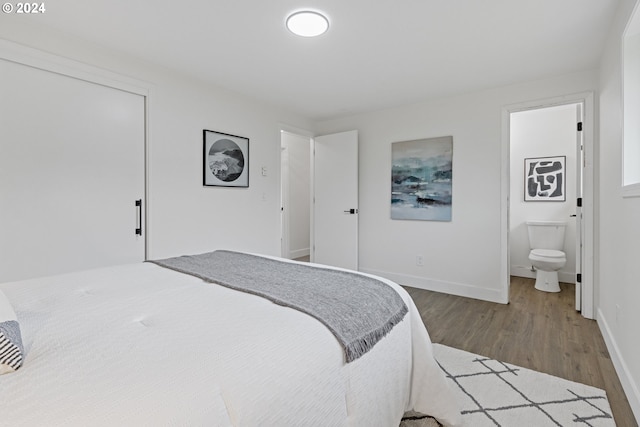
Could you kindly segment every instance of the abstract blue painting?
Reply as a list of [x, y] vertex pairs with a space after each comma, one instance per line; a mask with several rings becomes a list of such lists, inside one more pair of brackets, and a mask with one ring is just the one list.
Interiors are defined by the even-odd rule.
[[451, 221], [452, 215], [452, 166], [453, 136], [448, 136], [434, 138], [406, 141], [392, 143], [391, 202], [391, 219], [400, 220], [418, 220]]

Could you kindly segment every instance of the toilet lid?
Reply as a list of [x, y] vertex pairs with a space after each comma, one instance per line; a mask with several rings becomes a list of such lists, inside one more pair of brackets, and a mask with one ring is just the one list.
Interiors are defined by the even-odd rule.
[[548, 249], [535, 249], [531, 251], [531, 254], [538, 256], [549, 258], [563, 258], [565, 257], [565, 253], [561, 251]]

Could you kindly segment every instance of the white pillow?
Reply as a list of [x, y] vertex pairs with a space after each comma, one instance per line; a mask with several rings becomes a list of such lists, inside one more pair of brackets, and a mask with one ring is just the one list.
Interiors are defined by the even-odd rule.
[[0, 289], [0, 375], [13, 372], [22, 366], [23, 358], [23, 347], [19, 324], [13, 308], [2, 291]]

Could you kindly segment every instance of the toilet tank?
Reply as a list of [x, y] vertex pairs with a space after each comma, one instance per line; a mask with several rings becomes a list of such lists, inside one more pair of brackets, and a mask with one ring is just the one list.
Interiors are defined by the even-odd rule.
[[563, 251], [564, 247], [564, 241], [566, 222], [560, 221], [527, 221], [530, 249], [550, 249]]

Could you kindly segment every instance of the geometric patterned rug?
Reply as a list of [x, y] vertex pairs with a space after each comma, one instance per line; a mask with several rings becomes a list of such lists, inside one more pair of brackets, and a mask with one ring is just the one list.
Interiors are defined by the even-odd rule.
[[[434, 354], [442, 370], [451, 381], [459, 402], [464, 426], [473, 427], [495, 426], [502, 427], [586, 426], [593, 427], [611, 427], [615, 426], [610, 407], [605, 391], [600, 389], [498, 361], [482, 356], [434, 343]], [[440, 426], [433, 418], [416, 413], [407, 413], [399, 427], [423, 427]]]

